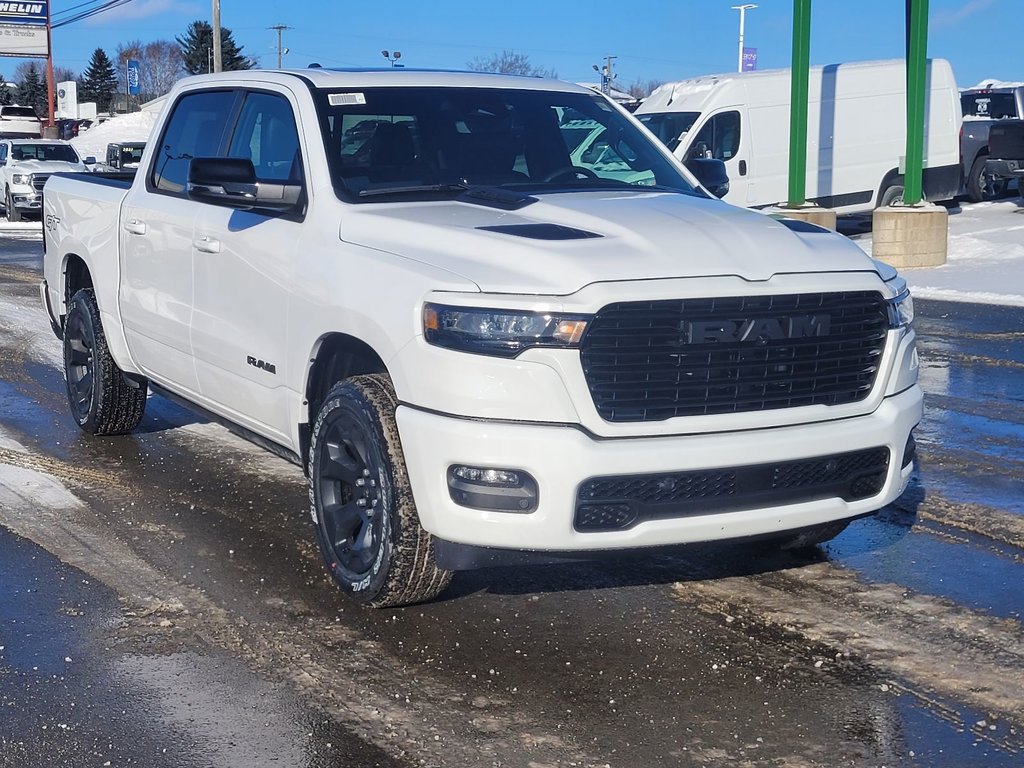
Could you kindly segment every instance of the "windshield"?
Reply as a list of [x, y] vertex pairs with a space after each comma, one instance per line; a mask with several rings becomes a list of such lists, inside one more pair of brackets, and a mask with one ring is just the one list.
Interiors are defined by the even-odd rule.
[[529, 194], [604, 189], [657, 188], [699, 195], [674, 162], [664, 156], [631, 121], [595, 94], [518, 89], [390, 87], [341, 92], [321, 92], [318, 105], [335, 189], [344, 200], [378, 202], [390, 195], [457, 194], [459, 186], [501, 187]]
[[11, 153], [13, 160], [19, 161], [26, 160], [53, 161], [60, 161], [72, 163], [80, 163], [79, 157], [73, 148], [67, 144], [14, 144]]
[[6, 106], [8, 107], [3, 107], [2, 112], [3, 117], [12, 118], [27, 118], [33, 120], [37, 120], [39, 119], [33, 107], [28, 107]]
[[968, 116], [987, 117], [996, 119], [1011, 118], [1017, 117], [1013, 93], [984, 93], [982, 94], [962, 94], [961, 99], [963, 115]]
[[700, 112], [668, 112], [664, 113], [655, 113], [637, 114], [636, 117], [664, 143], [673, 153], [680, 143], [682, 136], [691, 129], [700, 116]]

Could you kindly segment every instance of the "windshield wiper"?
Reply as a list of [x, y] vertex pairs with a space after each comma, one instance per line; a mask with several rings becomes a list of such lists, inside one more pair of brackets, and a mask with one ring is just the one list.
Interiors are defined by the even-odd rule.
[[364, 189], [359, 192], [359, 197], [389, 196], [422, 193], [461, 193], [471, 189], [469, 185], [459, 182], [453, 183], [413, 185], [389, 187], [370, 189]]
[[508, 210], [515, 210], [538, 201], [536, 198], [522, 192], [496, 187], [477, 185], [471, 185], [461, 182], [452, 182], [442, 184], [414, 185], [373, 189], [364, 189], [359, 192], [359, 197], [396, 196], [427, 193], [439, 193], [454, 194], [459, 201], [478, 204]]

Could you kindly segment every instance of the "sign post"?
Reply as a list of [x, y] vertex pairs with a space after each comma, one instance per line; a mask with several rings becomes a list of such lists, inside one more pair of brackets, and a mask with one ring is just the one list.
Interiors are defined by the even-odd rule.
[[48, 0], [39, 0], [35, 2], [0, 3], [0, 56], [24, 58], [47, 58], [46, 77], [48, 97], [48, 106], [47, 125], [51, 128], [54, 124], [54, 88], [51, 43], [50, 7]]

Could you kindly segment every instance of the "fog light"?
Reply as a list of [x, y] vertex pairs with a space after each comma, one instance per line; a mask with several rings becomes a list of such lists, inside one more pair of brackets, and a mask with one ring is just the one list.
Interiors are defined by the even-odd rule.
[[448, 471], [448, 484], [450, 496], [455, 503], [470, 508], [508, 512], [528, 513], [537, 509], [538, 497], [537, 482], [527, 473], [520, 470], [452, 465]]

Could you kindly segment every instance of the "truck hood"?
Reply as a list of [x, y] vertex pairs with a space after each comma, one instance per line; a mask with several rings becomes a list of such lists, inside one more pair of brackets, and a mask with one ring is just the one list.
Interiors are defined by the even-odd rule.
[[86, 169], [84, 164], [59, 161], [24, 160], [10, 164], [10, 171], [14, 173], [28, 174], [37, 173], [82, 172]]
[[436, 266], [472, 281], [484, 292], [550, 295], [569, 295], [591, 283], [685, 277], [732, 276], [759, 282], [784, 273], [875, 271], [874, 264], [861, 249], [841, 236], [814, 227], [800, 226], [799, 232], [766, 215], [713, 200], [673, 193], [629, 192], [582, 192], [545, 195], [537, 202], [513, 212], [461, 201], [362, 205], [348, 210], [340, 228], [342, 240]]

